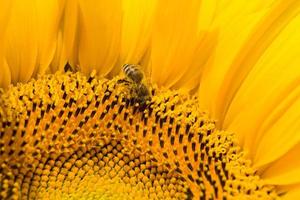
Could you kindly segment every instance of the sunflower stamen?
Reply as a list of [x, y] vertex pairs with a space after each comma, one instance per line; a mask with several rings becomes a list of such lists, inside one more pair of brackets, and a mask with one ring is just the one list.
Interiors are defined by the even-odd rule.
[[109, 198], [130, 196], [143, 199], [148, 198], [169, 199], [203, 199], [216, 198], [221, 199], [247, 197], [255, 198], [264, 197], [271, 199], [277, 197], [272, 187], [264, 185], [261, 180], [257, 177], [234, 140], [234, 135], [224, 131], [216, 130], [214, 122], [208, 118], [207, 114], [200, 111], [197, 105], [197, 100], [179, 91], [160, 90], [155, 87], [151, 88], [152, 99], [142, 110], [130, 93], [130, 85], [119, 84], [120, 77], [109, 80], [97, 78], [93, 72], [88, 78], [79, 73], [68, 73], [43, 76], [24, 85], [20, 84], [1, 94], [0, 120], [0, 195], [1, 199], [34, 198], [38, 199], [45, 197], [52, 199], [59, 198], [96, 198], [105, 197]]

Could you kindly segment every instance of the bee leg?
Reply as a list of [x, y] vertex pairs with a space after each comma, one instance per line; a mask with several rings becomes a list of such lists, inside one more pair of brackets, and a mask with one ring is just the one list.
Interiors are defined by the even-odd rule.
[[133, 106], [136, 102], [137, 104], [137, 89], [134, 87], [133, 86], [130, 90], [132, 104]]
[[129, 85], [130, 83], [131, 82], [125, 79], [121, 79], [116, 82], [119, 84], [123, 83]]

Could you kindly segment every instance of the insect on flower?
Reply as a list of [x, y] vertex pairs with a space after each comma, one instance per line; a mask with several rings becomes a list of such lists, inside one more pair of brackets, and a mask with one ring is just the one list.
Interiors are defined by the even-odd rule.
[[134, 102], [138, 103], [141, 108], [145, 107], [151, 100], [151, 95], [149, 90], [147, 86], [143, 81], [145, 76], [143, 71], [142, 70], [140, 65], [130, 64], [124, 64], [122, 68], [124, 75], [125, 73], [126, 78], [124, 79], [119, 80], [119, 83], [124, 83], [130, 87], [130, 92], [133, 98]]

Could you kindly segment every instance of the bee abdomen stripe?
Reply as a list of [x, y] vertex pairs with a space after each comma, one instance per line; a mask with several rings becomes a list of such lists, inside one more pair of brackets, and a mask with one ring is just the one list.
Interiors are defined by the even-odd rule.
[[132, 69], [132, 71], [136, 70], [134, 66], [130, 64], [126, 64], [123, 66], [123, 70], [127, 75]]

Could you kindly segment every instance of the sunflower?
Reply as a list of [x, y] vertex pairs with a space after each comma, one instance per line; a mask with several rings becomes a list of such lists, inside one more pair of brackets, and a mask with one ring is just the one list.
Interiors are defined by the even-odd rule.
[[[0, 199], [281, 199], [296, 199], [300, 198], [299, 119], [299, 86], [300, 2], [296, 0], [243, 1], [239, 0], [226, 1], [194, 0], [186, 2], [178, 0], [161, 1], [120, 0], [32, 1], [14, 0], [10, 1], [0, 0], [0, 165]], [[121, 68], [127, 62], [145, 75], [141, 83], [131, 79]], [[139, 93], [141, 86], [147, 91], [147, 102], [142, 102]]]

